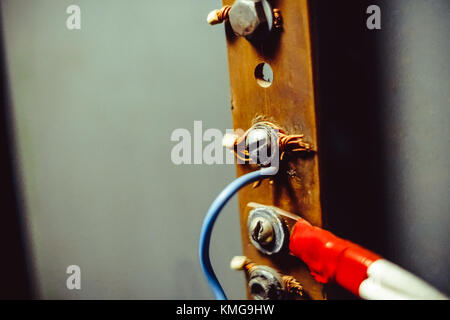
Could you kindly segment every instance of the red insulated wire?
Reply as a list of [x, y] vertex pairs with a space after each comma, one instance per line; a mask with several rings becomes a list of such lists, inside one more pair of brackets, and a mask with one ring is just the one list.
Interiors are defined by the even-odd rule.
[[381, 257], [349, 241], [340, 238], [325, 230], [313, 226], [303, 219], [297, 221], [291, 234], [289, 247], [291, 252], [306, 263], [310, 269], [312, 274], [316, 280], [322, 283], [326, 283], [334, 281], [354, 294], [358, 296], [360, 284], [367, 278], [367, 269], [370, 265]]

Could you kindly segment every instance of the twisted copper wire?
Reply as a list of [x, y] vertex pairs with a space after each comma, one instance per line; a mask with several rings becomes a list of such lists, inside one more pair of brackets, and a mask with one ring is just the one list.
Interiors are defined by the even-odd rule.
[[[269, 126], [278, 132], [278, 143], [280, 155], [280, 160], [284, 160], [283, 159], [286, 153], [303, 152], [309, 152], [313, 151], [311, 144], [307, 143], [303, 140], [304, 136], [303, 134], [291, 135], [286, 134], [284, 130], [272, 123], [265, 121], [264, 122], [260, 122], [257, 124], [263, 124]], [[250, 156], [248, 150], [241, 145], [244, 144], [248, 134], [253, 127], [245, 132], [242, 136], [236, 139], [234, 146], [234, 152], [237, 158], [242, 161], [246, 163], [250, 161]]]
[[279, 144], [280, 156], [280, 160], [283, 160], [283, 158], [286, 153], [301, 152], [308, 152], [312, 151], [312, 148], [310, 144], [303, 141], [304, 135], [288, 135], [284, 133], [279, 133]]
[[283, 286], [289, 293], [301, 296], [303, 295], [303, 287], [296, 279], [291, 276], [283, 276], [282, 281]]
[[226, 5], [217, 11], [217, 17], [218, 23], [222, 23], [224, 21], [228, 19], [230, 10], [231, 10], [231, 6], [230, 5]]

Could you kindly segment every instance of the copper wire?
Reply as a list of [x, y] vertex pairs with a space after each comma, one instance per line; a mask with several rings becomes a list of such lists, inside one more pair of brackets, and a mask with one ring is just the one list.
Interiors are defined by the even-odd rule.
[[231, 6], [230, 5], [226, 5], [217, 11], [217, 17], [218, 23], [222, 23], [224, 21], [228, 19], [230, 10], [231, 10]]
[[[277, 131], [278, 135], [278, 144], [280, 156], [280, 160], [283, 160], [286, 154], [300, 152], [313, 152], [312, 145], [304, 141], [304, 134], [289, 135], [283, 130], [279, 127], [272, 123], [265, 121], [263, 122], [259, 122], [258, 124], [266, 125]], [[248, 130], [240, 137], [236, 139], [234, 146], [234, 153], [238, 159], [247, 163], [250, 161], [250, 157], [249, 152], [245, 147], [245, 142], [247, 138], [248, 134], [253, 127]]]

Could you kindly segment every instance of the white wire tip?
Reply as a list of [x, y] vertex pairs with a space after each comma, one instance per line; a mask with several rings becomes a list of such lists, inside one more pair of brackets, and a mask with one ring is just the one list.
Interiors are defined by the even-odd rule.
[[234, 257], [233, 257], [230, 263], [230, 268], [233, 270], [243, 270], [248, 261], [247, 257], [243, 256], [236, 256]]
[[234, 149], [234, 147], [235, 143], [238, 138], [238, 137], [236, 134], [226, 133], [223, 138], [222, 141], [223, 148], [224, 147], [228, 149]]
[[268, 176], [276, 175], [278, 173], [279, 167], [277, 166], [272, 166], [270, 167], [262, 168], [260, 169], [261, 175]]
[[365, 299], [374, 300], [449, 300], [446, 296], [416, 276], [400, 267], [384, 259], [379, 259], [371, 264], [367, 270], [368, 279], [362, 282], [359, 289], [360, 296]]
[[217, 9], [212, 11], [208, 14], [207, 19], [208, 24], [213, 25], [220, 23], [218, 17], [218, 13], [219, 9], [218, 11]]

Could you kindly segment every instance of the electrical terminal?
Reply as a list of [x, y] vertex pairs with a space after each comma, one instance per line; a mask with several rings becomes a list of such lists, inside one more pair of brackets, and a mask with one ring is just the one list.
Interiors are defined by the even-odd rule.
[[249, 290], [253, 298], [257, 300], [275, 300], [290, 299], [302, 296], [303, 294], [303, 287], [294, 277], [281, 274], [272, 268], [261, 265], [257, 265], [245, 256], [236, 256], [231, 259], [230, 265], [231, 269], [236, 270], [244, 271], [248, 279], [248, 284]]

